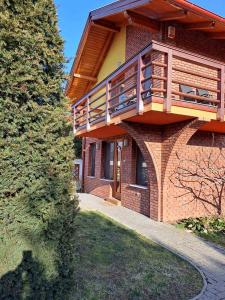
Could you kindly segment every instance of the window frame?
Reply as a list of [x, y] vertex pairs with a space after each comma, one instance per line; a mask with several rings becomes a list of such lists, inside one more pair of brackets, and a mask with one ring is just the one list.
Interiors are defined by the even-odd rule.
[[96, 157], [96, 143], [90, 143], [89, 150], [89, 170], [88, 175], [92, 177], [95, 177], [95, 173]]
[[[144, 157], [140, 149], [136, 143], [136, 147], [135, 160], [136, 158], [135, 169], [136, 173], [135, 180], [135, 184], [139, 186], [147, 187], [148, 185], [148, 178], [147, 169], [147, 165], [145, 161]], [[146, 175], [144, 175], [144, 172], [146, 172]], [[142, 165], [145, 164], [145, 166]]]

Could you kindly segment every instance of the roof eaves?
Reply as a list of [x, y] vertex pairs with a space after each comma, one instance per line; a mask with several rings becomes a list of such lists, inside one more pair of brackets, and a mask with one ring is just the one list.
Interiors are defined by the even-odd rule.
[[167, 0], [168, 2], [177, 6], [181, 8], [186, 9], [192, 12], [193, 13], [198, 15], [202, 17], [206, 17], [206, 16], [214, 20], [223, 24], [225, 24], [225, 18], [214, 13], [204, 8], [192, 3], [192, 2], [185, 0]]
[[153, 0], [120, 0], [122, 1], [118, 1], [105, 6], [91, 12], [92, 19], [95, 20], [106, 17], [110, 15], [116, 14], [124, 11], [125, 10], [135, 8], [149, 3]]

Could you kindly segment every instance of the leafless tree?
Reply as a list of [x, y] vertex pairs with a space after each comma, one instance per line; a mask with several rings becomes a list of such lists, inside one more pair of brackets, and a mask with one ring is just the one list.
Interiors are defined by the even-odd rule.
[[222, 211], [222, 206], [223, 202], [225, 203], [224, 187], [225, 185], [225, 154], [223, 148], [217, 149], [210, 147], [211, 150], [203, 148], [194, 155], [190, 153], [190, 158], [180, 158], [177, 153], [177, 157], [179, 160], [179, 164], [172, 175], [170, 179], [175, 186], [183, 191], [177, 198], [183, 198], [187, 199], [187, 203], [194, 202], [194, 201], [199, 202], [209, 211], [209, 206], [213, 207], [218, 215], [221, 215]]

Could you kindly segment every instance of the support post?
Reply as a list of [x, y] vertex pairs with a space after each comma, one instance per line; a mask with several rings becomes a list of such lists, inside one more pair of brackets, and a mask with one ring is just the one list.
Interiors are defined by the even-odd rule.
[[136, 90], [137, 98], [137, 112], [139, 115], [143, 114], [144, 110], [144, 104], [142, 96], [143, 87], [142, 84], [142, 80], [144, 79], [143, 72], [142, 67], [143, 69], [143, 62], [142, 57], [143, 56], [139, 55], [138, 59], [138, 63], [137, 80], [137, 86]]
[[173, 54], [172, 49], [169, 49], [168, 53], [167, 54], [167, 75], [166, 92], [166, 99], [164, 101], [164, 111], [168, 113], [171, 111], [171, 107], [172, 89], [172, 64]]
[[222, 66], [220, 70], [220, 102], [217, 115], [217, 117], [222, 123], [224, 120], [224, 112], [225, 96], [225, 66]]
[[110, 96], [111, 82], [107, 81], [106, 84], [106, 105], [105, 120], [107, 125], [111, 124], [110, 123], [110, 119], [111, 119], [109, 108], [110, 108], [109, 105]]
[[87, 97], [86, 108], [86, 128], [88, 132], [90, 129], [90, 120], [89, 122], [90, 116], [90, 96]]

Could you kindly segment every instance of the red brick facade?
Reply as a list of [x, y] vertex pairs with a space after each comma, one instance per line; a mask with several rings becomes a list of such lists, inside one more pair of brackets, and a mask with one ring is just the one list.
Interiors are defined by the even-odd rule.
[[[128, 139], [128, 145], [122, 149], [121, 176], [121, 204], [128, 208], [148, 216], [153, 219], [161, 221], [172, 221], [193, 216], [202, 216], [216, 213], [216, 209], [210, 204], [203, 204], [199, 201], [191, 201], [190, 195], [180, 197], [184, 192], [176, 186], [172, 178], [178, 168], [179, 160], [183, 158], [191, 160], [195, 160], [197, 155], [200, 153], [207, 156], [210, 152], [215, 161], [220, 149], [225, 149], [225, 136], [221, 134], [214, 134], [198, 131], [203, 121], [194, 120], [167, 126], [154, 126], [123, 122], [118, 125], [127, 132], [126, 136], [119, 138]], [[104, 162], [104, 157], [102, 149], [102, 141], [90, 138], [86, 138], [84, 153], [85, 157], [84, 178], [84, 190], [91, 193], [104, 198], [112, 198], [113, 181], [106, 180], [102, 178], [102, 169]], [[183, 27], [177, 27], [176, 39], [172, 41], [167, 39], [166, 28], [162, 29], [162, 34], [153, 37], [156, 39], [163, 39], [164, 42], [174, 44], [181, 48], [191, 50], [197, 54], [203, 54], [217, 59], [224, 60], [225, 52], [225, 46], [224, 42], [212, 41], [208, 42], [204, 33], [190, 33], [181, 29]], [[149, 32], [128, 25], [126, 39], [127, 39], [126, 58], [128, 59], [134, 55], [144, 47], [150, 43], [152, 36]], [[136, 142], [142, 153], [148, 168], [148, 187], [135, 187], [135, 169], [136, 163], [133, 142]], [[89, 144], [96, 141], [97, 145], [95, 166], [96, 164], [95, 177], [88, 176], [89, 157], [88, 153], [89, 149]], [[218, 76], [213, 69], [203, 71], [202, 66], [195, 64], [191, 65], [186, 62], [186, 66], [182, 61], [182, 67], [192, 69], [199, 68], [199, 72], [207, 72], [212, 75]], [[196, 78], [196, 83], [201, 84], [201, 78]], [[225, 214], [225, 200], [222, 209]], [[179, 60], [177, 60], [175, 65], [179, 65]], [[212, 90], [217, 87], [211, 86]], [[220, 51], [222, 46], [224, 51]], [[187, 82], [189, 78], [184, 78]], [[209, 79], [208, 86], [211, 84]]]
[[[171, 180], [172, 175], [175, 173], [179, 163], [179, 159], [183, 158], [190, 160], [203, 151], [207, 154], [212, 151], [215, 160], [219, 148], [225, 148], [225, 140], [224, 135], [216, 134], [214, 138], [214, 143], [212, 146], [212, 134], [198, 131], [201, 123], [197, 120], [187, 122], [163, 127], [149, 126], [140, 126], [140, 124], [125, 123], [120, 126], [127, 130], [129, 135], [123, 137], [129, 140], [128, 145], [122, 149], [121, 183], [122, 187], [121, 192], [121, 204], [126, 207], [151, 217], [152, 219], [164, 221], [172, 221], [193, 216], [202, 216], [210, 213], [215, 214], [216, 210], [210, 205], [205, 206], [197, 200], [189, 203], [189, 196], [178, 198], [177, 196], [181, 195], [185, 192], [176, 187]], [[89, 143], [94, 142], [98, 143], [96, 154], [96, 173], [94, 178], [87, 175], [88, 173], [88, 161], [89, 155], [86, 155], [85, 172], [85, 179], [84, 183], [85, 191], [104, 198], [108, 198], [112, 197], [113, 181], [104, 180], [101, 171], [104, 160], [102, 149], [102, 141], [86, 138], [86, 154], [89, 150]], [[148, 188], [135, 187], [135, 160], [132, 139], [136, 141], [142, 152], [148, 167]], [[225, 214], [225, 204], [222, 209]]]

